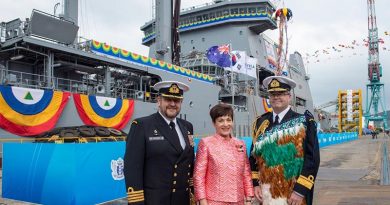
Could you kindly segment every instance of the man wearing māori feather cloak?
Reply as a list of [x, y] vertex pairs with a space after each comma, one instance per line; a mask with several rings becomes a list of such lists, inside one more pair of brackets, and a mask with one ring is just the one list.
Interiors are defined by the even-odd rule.
[[268, 112], [257, 118], [253, 125], [253, 143], [251, 147], [251, 152], [250, 161], [252, 173], [253, 184], [255, 188], [255, 196], [261, 201], [263, 205], [311, 205], [313, 202], [313, 191], [315, 179], [318, 171], [320, 159], [319, 147], [316, 132], [316, 124], [313, 117], [308, 110], [303, 115], [292, 111], [290, 105], [291, 97], [290, 90], [294, 88], [296, 84], [293, 80], [282, 76], [271, 76], [263, 80], [263, 85], [268, 88], [272, 108], [274, 112]]

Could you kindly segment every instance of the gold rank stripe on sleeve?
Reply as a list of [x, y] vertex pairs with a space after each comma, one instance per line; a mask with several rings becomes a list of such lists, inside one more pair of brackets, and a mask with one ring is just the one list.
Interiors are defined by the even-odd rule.
[[307, 177], [306, 177], [302, 175], [300, 175], [297, 181], [298, 184], [300, 184], [305, 187], [309, 189], [310, 190], [311, 190], [314, 184], [314, 177], [311, 175], [310, 175]]
[[131, 186], [130, 188], [129, 186], [127, 194], [128, 203], [132, 203], [144, 201], [144, 192], [143, 190], [135, 191], [134, 190]]
[[258, 171], [253, 171], [251, 172], [252, 178], [253, 179], [259, 179], [259, 175]]

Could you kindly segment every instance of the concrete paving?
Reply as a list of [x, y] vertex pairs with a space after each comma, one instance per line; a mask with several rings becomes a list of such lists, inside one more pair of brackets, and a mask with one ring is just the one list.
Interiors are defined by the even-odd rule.
[[314, 205], [390, 205], [390, 186], [380, 186], [381, 160], [381, 145], [385, 139], [382, 133], [378, 138], [372, 141], [371, 136], [364, 136], [357, 140], [350, 142], [321, 149], [321, 163], [315, 186]]

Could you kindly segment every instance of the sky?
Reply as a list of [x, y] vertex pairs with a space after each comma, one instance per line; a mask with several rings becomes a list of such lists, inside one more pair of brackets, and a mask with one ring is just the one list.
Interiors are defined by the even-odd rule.
[[[355, 89], [363, 89], [363, 103], [366, 103], [366, 86], [368, 82], [368, 49], [364, 45], [363, 39], [367, 39], [368, 33], [367, 22], [368, 16], [366, 0], [324, 0], [320, 1], [306, 0], [273, 0], [279, 8], [286, 7], [291, 9], [293, 17], [288, 23], [288, 53], [297, 51], [305, 57], [306, 69], [310, 77], [309, 83], [315, 107], [337, 98], [338, 90]], [[93, 39], [143, 55], [148, 55], [148, 47], [141, 45], [141, 40], [144, 36], [139, 28], [152, 18], [152, 0], [114, 0], [110, 1], [100, 0], [79, 0], [79, 35], [89, 39]], [[385, 85], [386, 97], [386, 106], [389, 110], [390, 94], [390, 36], [383, 33], [390, 30], [390, 25], [385, 23], [390, 17], [388, 10], [388, 0], [376, 0], [376, 14], [379, 38], [383, 39], [384, 43], [380, 46], [380, 59], [383, 69], [383, 76], [381, 80]], [[30, 15], [33, 8], [53, 14], [55, 4], [62, 0], [2, 0], [3, 9], [0, 13], [0, 22], [4, 22], [19, 18], [23, 20]], [[212, 2], [212, 0], [182, 0], [181, 8], [186, 8]], [[269, 30], [264, 33], [276, 41], [278, 37], [278, 30]], [[57, 9], [56, 14], [61, 13], [61, 6]]]

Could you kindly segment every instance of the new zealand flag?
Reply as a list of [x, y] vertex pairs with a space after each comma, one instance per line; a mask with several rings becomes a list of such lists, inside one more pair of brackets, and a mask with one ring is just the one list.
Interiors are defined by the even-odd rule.
[[230, 67], [232, 64], [232, 57], [231, 57], [229, 45], [224, 45], [220, 46], [213, 46], [208, 49], [206, 55], [210, 62], [214, 63], [222, 67]]

